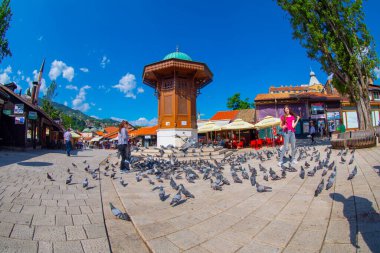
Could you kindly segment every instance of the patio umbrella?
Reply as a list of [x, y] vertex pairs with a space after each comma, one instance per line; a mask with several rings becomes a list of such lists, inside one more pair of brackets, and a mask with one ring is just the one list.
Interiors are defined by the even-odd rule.
[[240, 139], [240, 131], [243, 130], [256, 128], [255, 127], [254, 125], [244, 121], [245, 120], [239, 119], [237, 119], [232, 122], [222, 127], [223, 130], [238, 130], [239, 132], [239, 141]]
[[69, 132], [71, 133], [73, 139], [80, 138], [81, 138], [81, 135], [80, 135], [73, 131]]
[[275, 126], [280, 125], [281, 120], [279, 119], [281, 118], [277, 118], [270, 116], [265, 117], [265, 118], [254, 125], [255, 128], [262, 129], [271, 127]]
[[221, 129], [221, 127], [216, 125], [214, 122], [208, 121], [210, 122], [205, 123], [205, 124], [198, 128], [198, 133], [206, 133], [216, 131], [220, 131]]

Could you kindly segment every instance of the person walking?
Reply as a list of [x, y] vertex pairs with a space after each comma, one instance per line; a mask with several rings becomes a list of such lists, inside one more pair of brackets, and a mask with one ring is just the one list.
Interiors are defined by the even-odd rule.
[[291, 162], [293, 165], [298, 163], [297, 162], [295, 158], [295, 146], [296, 142], [295, 133], [295, 128], [300, 118], [300, 117], [295, 115], [290, 109], [288, 105], [284, 105], [284, 114], [281, 118], [280, 127], [282, 128], [284, 137], [284, 144], [282, 148], [281, 149], [280, 159], [278, 165], [281, 167], [283, 163], [283, 158], [286, 151], [289, 143], [291, 144]]
[[66, 146], [66, 152], [67, 156], [70, 156], [71, 154], [72, 145], [72, 141], [71, 141], [72, 139], [71, 128], [68, 128], [64, 134], [64, 139]]
[[311, 136], [311, 144], [314, 144], [315, 142], [314, 138], [315, 136], [316, 130], [314, 124], [313, 120], [312, 122], [311, 120], [310, 128], [309, 132]]
[[337, 128], [337, 132], [338, 130], [341, 134], [342, 133], [346, 132], [346, 128], [344, 124], [342, 119], [340, 119], [340, 124]]
[[119, 126], [118, 139], [118, 150], [121, 157], [120, 167], [120, 171], [123, 172], [125, 172], [129, 170], [129, 163], [127, 166], [128, 161], [126, 161], [127, 159], [127, 155], [129, 151], [128, 148], [128, 144], [129, 138], [127, 129], [127, 125], [128, 125], [126, 121], [122, 121]]
[[330, 141], [332, 137], [332, 133], [334, 132], [334, 124], [332, 121], [330, 125], [329, 123], [329, 139]]

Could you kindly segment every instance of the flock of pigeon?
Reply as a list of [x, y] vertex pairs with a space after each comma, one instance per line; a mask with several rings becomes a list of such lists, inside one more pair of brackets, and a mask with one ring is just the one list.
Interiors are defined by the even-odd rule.
[[[129, 165], [131, 169], [135, 174], [135, 180], [138, 182], [147, 181], [152, 187], [152, 191], [158, 190], [158, 199], [164, 202], [170, 197], [170, 194], [166, 194], [164, 188], [164, 181], [169, 182], [170, 187], [176, 192], [169, 204], [174, 207], [181, 204], [187, 200], [196, 197], [181, 183], [176, 183], [181, 180], [185, 180], [189, 183], [193, 184], [200, 180], [209, 181], [211, 190], [221, 191], [233, 183], [242, 184], [245, 180], [260, 193], [272, 191], [272, 187], [266, 186], [261, 182], [266, 181], [275, 181], [285, 179], [288, 173], [294, 173], [299, 171], [289, 163], [284, 163], [281, 167], [280, 171], [277, 172], [272, 168], [267, 169], [264, 165], [267, 160], [275, 159], [279, 160], [280, 149], [269, 149], [261, 151], [252, 151], [244, 153], [237, 153], [227, 156], [219, 162], [210, 156], [211, 159], [203, 159], [179, 161], [174, 152], [170, 152], [169, 159], [164, 159], [162, 154], [165, 153], [165, 148], [161, 146], [160, 151], [161, 157], [154, 157], [149, 155], [142, 157], [132, 157]], [[337, 175], [336, 161], [345, 164], [349, 150], [340, 150], [337, 156], [340, 157], [340, 161], [331, 159], [332, 150], [328, 147], [324, 150], [325, 157], [321, 158], [321, 153], [314, 147], [306, 147], [297, 147], [296, 160], [301, 164], [299, 173], [299, 177], [304, 180], [306, 176], [313, 177], [321, 170], [321, 180], [315, 190], [315, 196], [318, 196], [324, 189], [329, 190], [333, 185]], [[102, 175], [114, 179], [119, 178], [119, 182], [122, 187], [126, 187], [128, 184], [123, 178], [121, 174], [117, 177], [118, 170], [117, 166], [118, 162], [112, 164], [109, 158], [105, 162]], [[121, 211], [110, 203], [112, 213], [117, 217], [124, 220], [130, 220], [129, 215]], [[98, 180], [101, 173], [100, 168], [91, 170], [89, 165], [85, 165], [84, 170], [89, 173], [94, 180]], [[73, 174], [67, 168], [68, 176], [65, 183], [69, 185], [72, 183]], [[349, 175], [348, 180], [352, 180], [357, 173], [357, 167], [355, 166]], [[82, 187], [86, 189], [90, 188], [87, 176], [82, 182]], [[355, 150], [352, 150], [350, 159], [348, 165], [353, 164]], [[255, 159], [259, 161], [258, 169], [251, 165]], [[325, 184], [325, 177], [330, 170], [331, 172], [327, 179], [326, 187]], [[53, 181], [52, 176], [48, 173], [47, 178]], [[72, 163], [73, 168], [77, 168], [76, 164]], [[82, 163], [86, 164], [86, 160]]]

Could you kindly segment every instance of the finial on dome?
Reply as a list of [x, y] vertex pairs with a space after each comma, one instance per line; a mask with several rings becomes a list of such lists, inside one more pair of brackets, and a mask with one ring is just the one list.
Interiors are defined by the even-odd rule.
[[179, 45], [177, 45], [176, 48], [176, 52], [179, 52]]

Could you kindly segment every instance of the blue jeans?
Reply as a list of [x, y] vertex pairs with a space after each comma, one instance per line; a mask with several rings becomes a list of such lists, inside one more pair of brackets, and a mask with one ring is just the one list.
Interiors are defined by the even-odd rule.
[[289, 143], [291, 144], [291, 153], [292, 159], [295, 159], [295, 144], [296, 142], [295, 133], [291, 131], [287, 131], [289, 132], [283, 134], [284, 138], [284, 144], [281, 150], [280, 161], [281, 162], [283, 162], [283, 158], [286, 151]]
[[71, 141], [66, 141], [66, 150], [67, 156], [70, 156], [71, 148]]

